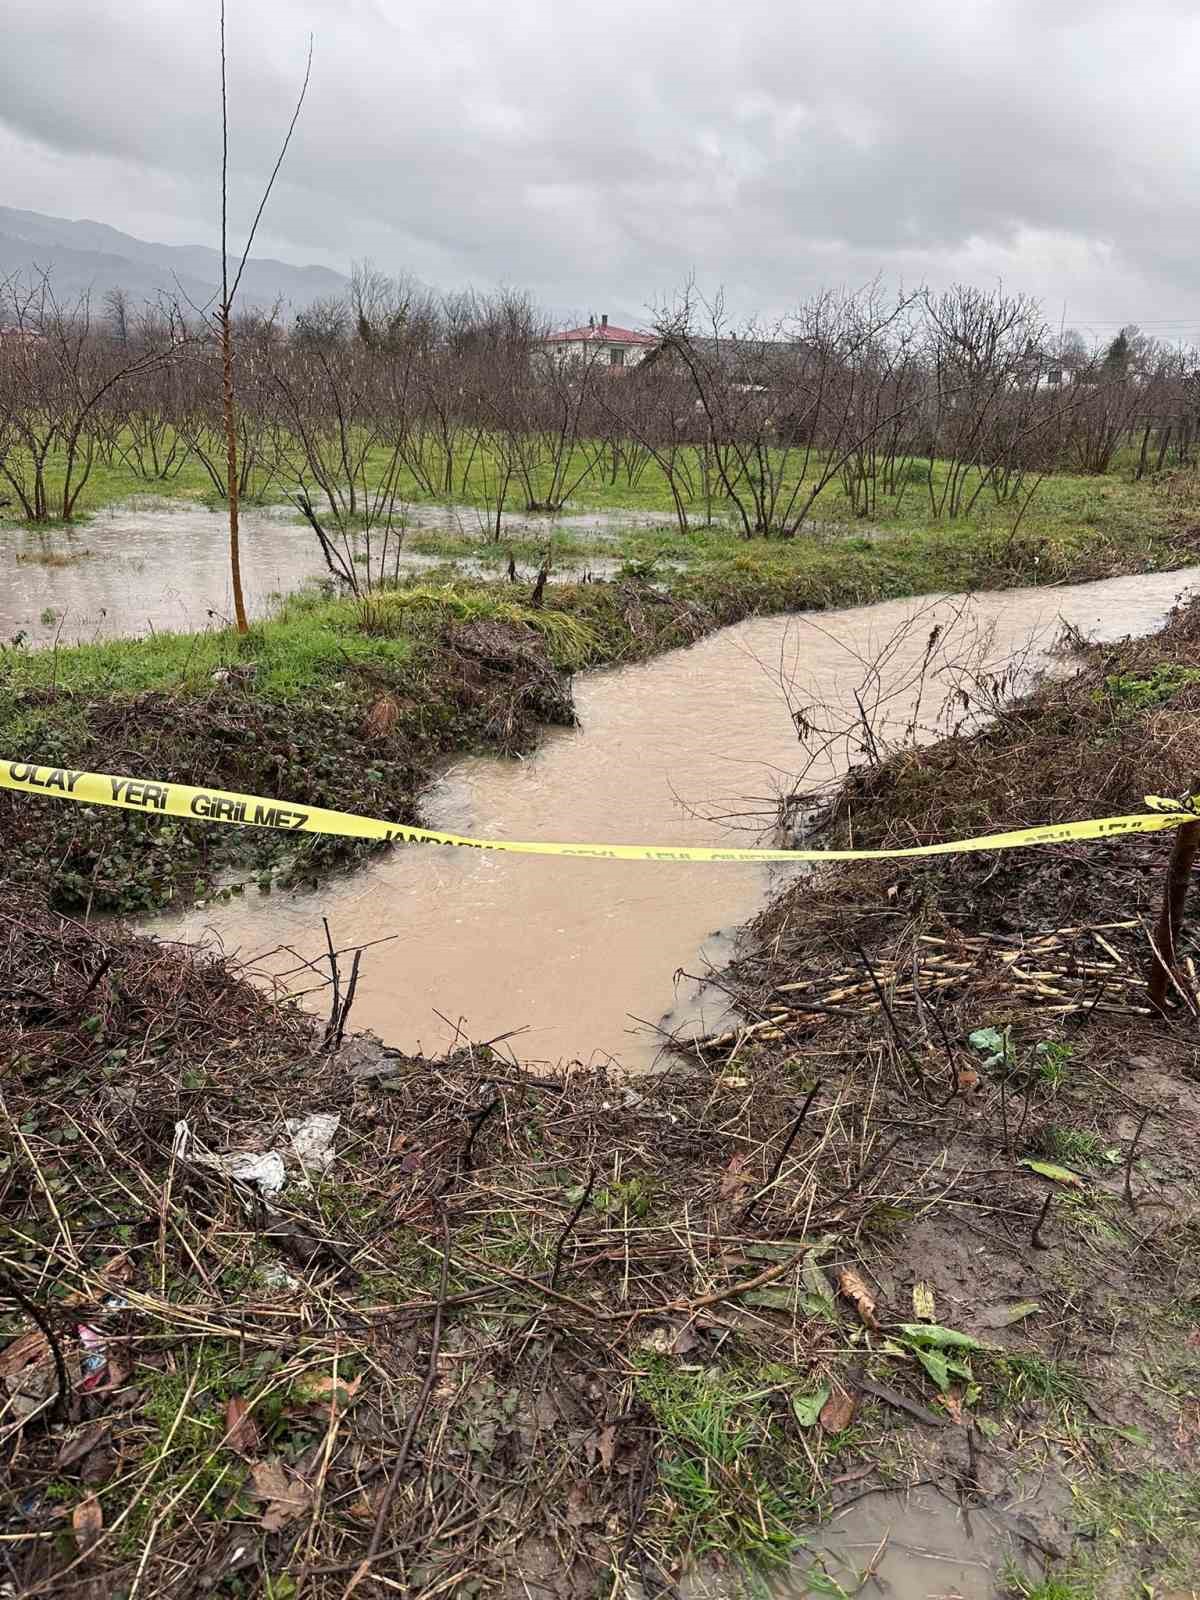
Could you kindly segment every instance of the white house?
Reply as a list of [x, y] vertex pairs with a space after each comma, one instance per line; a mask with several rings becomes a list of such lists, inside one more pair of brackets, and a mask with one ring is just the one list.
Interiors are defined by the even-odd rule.
[[543, 343], [543, 351], [559, 363], [575, 362], [618, 369], [637, 366], [660, 341], [652, 335], [611, 325], [606, 314], [598, 320], [590, 316], [588, 325], [552, 333]]

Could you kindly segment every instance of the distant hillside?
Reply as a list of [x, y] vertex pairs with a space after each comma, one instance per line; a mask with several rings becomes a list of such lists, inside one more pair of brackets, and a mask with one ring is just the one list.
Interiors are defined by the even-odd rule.
[[[97, 302], [109, 288], [120, 287], [136, 302], [181, 293], [200, 306], [215, 292], [220, 280], [220, 252], [203, 246], [172, 246], [142, 241], [100, 222], [68, 220], [0, 206], [0, 277], [44, 267], [52, 273], [56, 294], [69, 299], [89, 290]], [[346, 288], [348, 280], [337, 272], [319, 266], [295, 267], [275, 259], [250, 259], [238, 293], [241, 305], [269, 306], [279, 299], [298, 309], [320, 297], [337, 294]]]

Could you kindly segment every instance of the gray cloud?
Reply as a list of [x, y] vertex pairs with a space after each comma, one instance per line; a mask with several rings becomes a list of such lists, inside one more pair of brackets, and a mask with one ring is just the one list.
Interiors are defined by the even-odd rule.
[[[1156, 332], [1200, 335], [1194, 243], [1200, 218], [1200, 153], [1191, 132], [1200, 19], [1188, 0], [921, 1], [911, 8], [859, 0], [821, 9], [766, 0], [610, 0], [603, 8], [560, 0], [257, 0], [252, 8], [229, 1], [234, 205], [244, 225], [290, 113], [310, 29], [316, 37], [312, 90], [261, 241], [270, 254], [343, 268], [360, 256], [442, 286], [522, 284], [559, 311], [603, 309], [630, 320], [694, 271], [703, 286], [725, 285], [738, 311], [774, 314], [819, 286], [867, 279], [1004, 282], [1042, 297], [1054, 318], [1139, 320]], [[0, 151], [8, 205], [95, 219], [165, 242], [213, 242], [217, 153], [215, 7], [190, 0], [10, 0], [0, 78]]]

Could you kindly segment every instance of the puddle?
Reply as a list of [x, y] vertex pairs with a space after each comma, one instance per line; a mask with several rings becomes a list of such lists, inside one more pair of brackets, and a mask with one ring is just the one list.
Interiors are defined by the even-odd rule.
[[[719, 967], [729, 958], [732, 932], [758, 912], [778, 874], [755, 864], [698, 865], [542, 858], [420, 847], [396, 850], [366, 868], [303, 895], [262, 897], [251, 887], [243, 899], [157, 921], [150, 930], [169, 938], [216, 937], [228, 951], [275, 975], [322, 954], [325, 915], [340, 947], [391, 938], [365, 954], [352, 1023], [402, 1048], [439, 1052], [462, 1031], [479, 1041], [524, 1028], [507, 1046], [523, 1062], [610, 1058], [634, 1070], [653, 1063], [664, 1029], [715, 1028], [722, 1019], [722, 997], [671, 975]], [[645, 664], [583, 676], [576, 684], [580, 729], [551, 731], [534, 757], [524, 761], [473, 758], [457, 762], [425, 799], [429, 825], [485, 837], [686, 844], [756, 841], [746, 825], [769, 811], [799, 765], [799, 750], [779, 677], [793, 680], [806, 704], [849, 703], [863, 676], [862, 659], [894, 641], [880, 689], [892, 727], [911, 717], [912, 685], [932, 627], [955, 617], [959, 601], [904, 601], [834, 612], [751, 620]], [[1039, 630], [1048, 645], [1060, 617], [1101, 638], [1153, 630], [1200, 569], [979, 596], [970, 603], [971, 626], [993, 628], [988, 657], [1000, 664]], [[834, 751], [812, 778], [836, 776], [839, 758]], [[741, 830], [717, 819], [739, 814]], [[901, 640], [896, 629], [917, 618]]]
[[[961, 1507], [930, 1488], [868, 1496], [836, 1515], [821, 1528], [803, 1535], [806, 1548], [796, 1554], [787, 1573], [763, 1583], [761, 1591], [776, 1600], [805, 1600], [818, 1596], [875, 1596], [882, 1600], [994, 1600], [999, 1592], [997, 1580], [1008, 1560], [1024, 1571], [1029, 1548], [1018, 1536], [1020, 1532], [1039, 1537], [1028, 1510], [1019, 1504], [1001, 1511]], [[678, 1587], [680, 1600], [724, 1600], [743, 1591], [723, 1577], [709, 1574], [685, 1578]]]
[[[227, 524], [224, 511], [163, 500], [130, 504], [102, 512], [78, 528], [38, 534], [19, 527], [0, 527], [0, 560], [4, 560], [6, 581], [0, 599], [0, 644], [23, 634], [28, 648], [169, 631], [197, 631], [224, 624], [234, 613], [228, 566]], [[329, 576], [311, 531], [297, 520], [292, 506], [242, 509], [240, 522], [247, 609], [253, 618], [269, 614], [283, 594]], [[476, 537], [478, 529], [453, 507], [419, 507], [405, 512], [413, 526], [455, 528], [460, 517], [463, 531]], [[560, 557], [555, 564], [556, 575], [586, 571], [599, 578], [616, 571], [617, 561], [580, 555], [575, 563]], [[393, 562], [400, 576], [450, 564], [445, 557], [404, 549]], [[463, 575], [498, 576], [494, 564], [456, 557], [451, 564]], [[46, 555], [74, 558], [69, 565], [47, 565], [36, 558]], [[593, 524], [585, 518], [559, 519], [558, 526]], [[365, 549], [361, 536], [352, 536], [351, 550]]]
[[[581, 533], [599, 541], [614, 540], [634, 531], [660, 531], [669, 535], [678, 531], [675, 519], [669, 515], [625, 510], [581, 510], [569, 504], [562, 512], [552, 513], [502, 512], [500, 544], [507, 538], [550, 538], [559, 533]], [[472, 539], [491, 536], [496, 518], [484, 508], [444, 504], [412, 503], [402, 507], [402, 518], [409, 528], [448, 533]]]

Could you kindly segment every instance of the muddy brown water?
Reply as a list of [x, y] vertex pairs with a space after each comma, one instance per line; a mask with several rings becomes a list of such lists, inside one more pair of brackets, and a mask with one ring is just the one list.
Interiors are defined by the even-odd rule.
[[[1034, 1540], [1040, 1542], [1036, 1496], [1002, 1508], [964, 1507], [931, 1489], [924, 1488], [871, 1495], [838, 1512], [822, 1527], [801, 1534], [802, 1544], [785, 1571], [758, 1589], [778, 1600], [805, 1600], [819, 1596], [873, 1595], [885, 1600], [999, 1600], [998, 1580], [1007, 1563], [1033, 1579], [1039, 1569]], [[685, 1576], [679, 1586], [680, 1600], [732, 1600], [746, 1591], [726, 1574], [703, 1571]]]
[[[233, 615], [225, 513], [177, 501], [144, 499], [98, 513], [77, 527], [39, 533], [15, 526], [0, 528], [0, 558], [5, 564], [5, 581], [0, 597], [0, 645], [22, 634], [29, 648], [167, 631], [197, 631], [224, 625]], [[269, 614], [284, 594], [329, 575], [310, 529], [298, 523], [291, 506], [269, 509], [243, 508], [241, 515], [242, 556], [247, 608], [253, 618]], [[409, 507], [405, 518], [416, 528], [479, 536], [478, 518], [455, 507]], [[598, 536], [643, 525], [644, 519], [595, 512], [546, 522], [541, 531], [581, 529]], [[388, 574], [418, 573], [446, 563], [443, 557], [402, 548], [388, 563]], [[598, 578], [612, 571], [619, 563], [606, 558], [558, 556], [555, 570], [586, 569]], [[493, 569], [464, 557], [453, 562], [459, 572], [495, 574]], [[507, 531], [527, 537], [533, 529], [529, 521], [515, 521]], [[361, 536], [350, 539], [351, 553], [366, 549]], [[49, 564], [48, 557], [70, 564]]]
[[[661, 1047], [661, 1031], [715, 1028], [723, 1019], [723, 997], [674, 973], [702, 974], [729, 959], [735, 930], [755, 915], [782, 874], [752, 863], [701, 865], [526, 857], [457, 849], [402, 847], [310, 893], [263, 897], [251, 886], [240, 900], [186, 911], [151, 925], [162, 938], [212, 939], [265, 975], [277, 975], [322, 955], [324, 915], [340, 947], [387, 939], [365, 953], [353, 1022], [399, 1047], [437, 1052], [464, 1034], [479, 1041], [522, 1028], [506, 1045], [521, 1062], [610, 1060], [633, 1070], [649, 1066]], [[904, 601], [804, 616], [753, 619], [644, 664], [581, 676], [576, 685], [580, 728], [550, 731], [529, 760], [467, 759], [456, 762], [425, 798], [430, 825], [482, 837], [680, 844], [755, 842], [744, 828], [770, 809], [800, 765], [800, 752], [781, 678], [805, 705], [847, 706], [864, 679], [864, 662], [889, 651], [871, 695], [881, 722], [902, 729], [913, 714], [913, 678], [935, 623], [947, 629], [946, 658], [968, 649], [998, 668], [1018, 657], [1030, 669], [1066, 620], [1096, 638], [1154, 630], [1181, 591], [1200, 581], [1200, 568], [1073, 586], [983, 594], [971, 600]], [[943, 658], [940, 683], [924, 697], [930, 710], [955, 679]], [[831, 779], [845, 766], [840, 748], [810, 776]], [[919, 737], [936, 735], [936, 719], [923, 717]], [[305, 1002], [321, 1011], [328, 1000], [318, 993]], [[736, 826], [716, 819], [741, 813]]]

